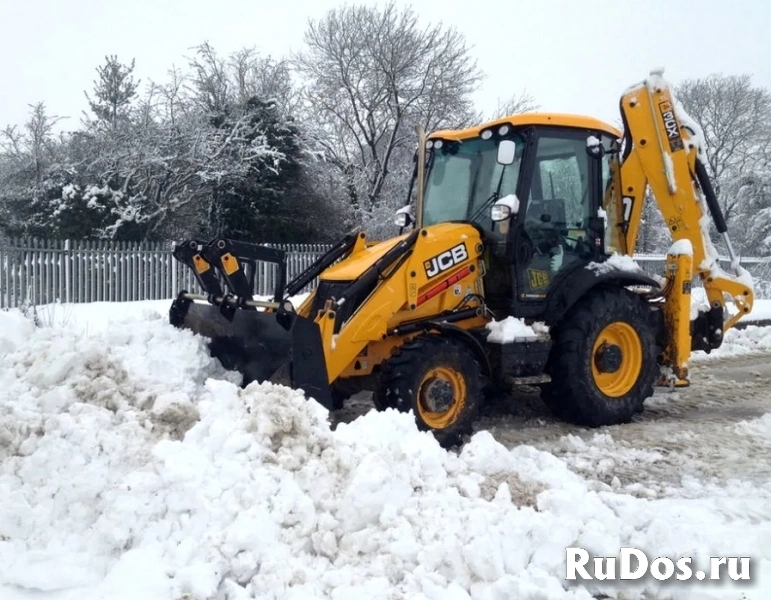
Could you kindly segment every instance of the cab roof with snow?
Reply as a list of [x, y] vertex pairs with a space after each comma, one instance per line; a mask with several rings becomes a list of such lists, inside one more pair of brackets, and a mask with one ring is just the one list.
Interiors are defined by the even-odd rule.
[[613, 137], [620, 138], [622, 134], [619, 130], [605, 122], [595, 118], [581, 115], [554, 113], [532, 112], [513, 115], [490, 121], [481, 125], [461, 130], [447, 130], [437, 131], [428, 135], [428, 139], [438, 138], [456, 140], [478, 137], [483, 130], [496, 127], [505, 124], [509, 124], [513, 126], [546, 125], [587, 129], [604, 132]]

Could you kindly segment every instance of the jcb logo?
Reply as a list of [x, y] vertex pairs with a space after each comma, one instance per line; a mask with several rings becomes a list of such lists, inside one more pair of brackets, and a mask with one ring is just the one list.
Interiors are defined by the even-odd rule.
[[533, 290], [547, 287], [549, 283], [550, 279], [548, 271], [533, 269], [528, 269], [529, 281], [530, 289]]
[[671, 103], [667, 101], [663, 101], [659, 103], [659, 107], [667, 134], [671, 151], [676, 151], [684, 148], [683, 143], [673, 108]]
[[465, 243], [462, 243], [424, 262], [424, 266], [427, 277], [431, 278], [468, 259], [469, 257]]

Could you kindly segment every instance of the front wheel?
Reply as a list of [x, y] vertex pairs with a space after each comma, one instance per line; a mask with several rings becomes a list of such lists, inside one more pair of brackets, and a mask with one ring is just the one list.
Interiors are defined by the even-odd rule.
[[463, 342], [433, 334], [428, 334], [416, 338], [402, 345], [386, 363], [381, 374], [381, 387], [384, 403], [404, 412], [413, 411], [418, 427], [422, 430], [430, 430], [443, 447], [449, 447], [461, 442], [462, 436], [471, 433], [473, 423], [477, 416], [482, 392], [480, 368], [474, 354]]
[[542, 397], [553, 413], [562, 419], [576, 424], [594, 427], [624, 423], [643, 410], [644, 401], [652, 395], [658, 372], [658, 350], [650, 309], [645, 301], [626, 289], [602, 288], [591, 292], [572, 309], [555, 328], [553, 348], [549, 366], [551, 382], [542, 386]]

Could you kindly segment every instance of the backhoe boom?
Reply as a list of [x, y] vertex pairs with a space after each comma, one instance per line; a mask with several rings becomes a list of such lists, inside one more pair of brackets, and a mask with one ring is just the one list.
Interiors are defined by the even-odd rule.
[[[648, 185], [675, 243], [671, 248], [667, 266], [668, 287], [666, 293], [665, 317], [669, 319], [670, 341], [666, 354], [675, 368], [683, 365], [692, 349], [710, 350], [719, 346], [724, 333], [753, 308], [753, 279], [739, 264], [728, 236], [727, 227], [704, 166], [705, 151], [701, 129], [682, 109], [660, 72], [653, 72], [649, 78], [624, 92], [621, 101], [621, 111], [625, 127], [625, 134], [614, 171], [614, 192], [606, 210], [609, 214], [611, 251], [634, 255]], [[710, 309], [691, 327], [689, 316], [690, 308], [690, 283], [697, 274], [702, 279]], [[718, 254], [710, 238], [710, 214], [718, 232], [723, 236], [731, 262], [731, 274], [722, 269], [718, 261]], [[736, 314], [725, 317], [726, 296], [731, 298], [737, 309]], [[685, 277], [676, 275], [677, 269], [688, 271]]]

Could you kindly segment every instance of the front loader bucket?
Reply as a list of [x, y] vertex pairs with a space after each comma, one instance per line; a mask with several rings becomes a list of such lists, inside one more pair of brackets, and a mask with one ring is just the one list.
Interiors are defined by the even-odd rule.
[[[174, 258], [189, 267], [205, 294], [197, 294], [181, 291], [170, 307], [169, 319], [172, 325], [190, 330], [210, 339], [209, 350], [227, 369], [240, 371], [244, 377], [243, 384], [268, 381], [302, 390], [328, 409], [332, 409], [332, 397], [319, 326], [311, 319], [297, 314], [287, 298], [298, 293], [326, 268], [350, 252], [359, 239], [363, 244], [363, 234], [349, 234], [290, 282], [286, 282], [286, 258], [283, 250], [221, 238], [206, 242], [187, 240], [173, 246]], [[278, 265], [273, 301], [253, 300], [254, 280], [257, 260]]]
[[239, 371], [243, 376], [243, 386], [247, 385], [253, 381], [263, 382], [267, 381], [302, 390], [308, 395], [327, 408], [332, 410], [332, 400], [320, 331], [316, 323], [312, 320], [293, 313], [260, 312], [255, 310], [237, 309], [225, 317], [220, 307], [209, 304], [197, 304], [188, 298], [189, 294], [183, 291], [170, 307], [170, 323], [177, 327], [187, 329], [210, 339], [209, 346], [211, 355], [218, 359], [226, 369]]
[[186, 329], [210, 339], [209, 347], [212, 355], [219, 360], [225, 368], [242, 372], [245, 385], [252, 381], [260, 382], [270, 380], [283, 366], [288, 366], [291, 356], [291, 333], [279, 324], [275, 313], [252, 310], [237, 310], [233, 312], [232, 320], [226, 318], [218, 307], [208, 304], [199, 304], [183, 298], [178, 298], [172, 305], [170, 312], [170, 322], [175, 326]]

